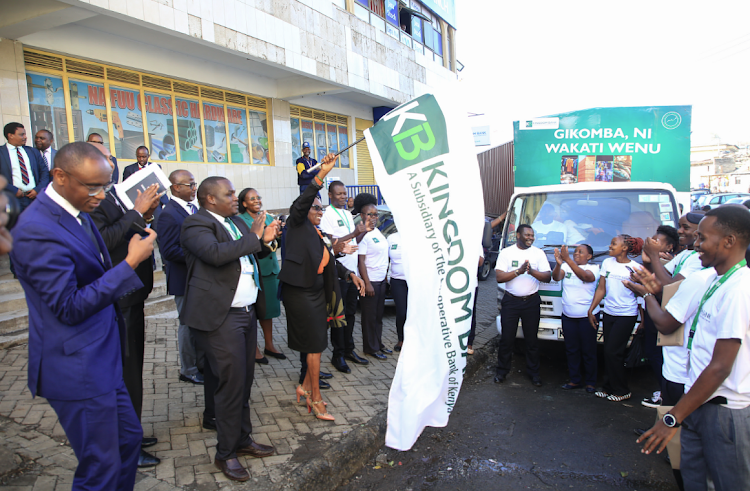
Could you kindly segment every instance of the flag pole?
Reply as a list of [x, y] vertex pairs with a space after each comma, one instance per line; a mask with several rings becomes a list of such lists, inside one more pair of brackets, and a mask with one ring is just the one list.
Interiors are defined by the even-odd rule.
[[[366, 140], [365, 139], [364, 135], [363, 137], [357, 140], [337, 153], [336, 152], [335, 157], [337, 157], [343, 153], [364, 140]], [[322, 165], [322, 161], [314, 166], [306, 170], [309, 172], [317, 169], [321, 167]]]

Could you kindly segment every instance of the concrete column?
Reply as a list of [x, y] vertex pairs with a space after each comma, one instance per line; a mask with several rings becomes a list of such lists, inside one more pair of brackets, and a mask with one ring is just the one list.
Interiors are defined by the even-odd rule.
[[452, 71], [457, 74], [457, 67], [456, 50], [457, 42], [456, 38], [457, 32], [453, 27], [449, 27], [450, 38], [451, 42], [449, 48], [451, 59], [453, 60], [453, 64]]
[[[18, 122], [24, 125], [28, 134], [31, 134], [31, 124], [23, 52], [23, 46], [21, 42], [0, 38], [0, 128], [11, 122]], [[30, 143], [33, 144], [33, 135], [30, 135]], [[4, 139], [0, 139], [1, 143], [5, 143]]]
[[448, 42], [448, 26], [446, 22], [441, 19], [439, 21], [441, 29], [442, 34], [443, 56], [443, 65], [445, 68], [450, 70], [450, 55], [451, 57], [450, 48]]

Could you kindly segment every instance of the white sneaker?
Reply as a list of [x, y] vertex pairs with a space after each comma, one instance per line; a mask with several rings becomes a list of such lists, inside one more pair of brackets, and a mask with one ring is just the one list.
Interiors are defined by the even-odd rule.
[[646, 407], [655, 408], [659, 407], [662, 403], [661, 392], [656, 390], [651, 397], [644, 398], [641, 402], [642, 405]]

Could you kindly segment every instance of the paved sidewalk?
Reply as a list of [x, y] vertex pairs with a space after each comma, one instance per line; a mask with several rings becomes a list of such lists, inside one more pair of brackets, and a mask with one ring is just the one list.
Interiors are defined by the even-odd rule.
[[[335, 423], [321, 421], [307, 414], [305, 406], [296, 403], [295, 390], [299, 374], [299, 355], [286, 347], [286, 320], [282, 309], [282, 317], [274, 321], [274, 344], [290, 358], [283, 361], [272, 359], [269, 365], [257, 365], [250, 406], [255, 441], [275, 446], [276, 455], [261, 459], [241, 458], [253, 477], [247, 483], [239, 484], [227, 480], [213, 464], [216, 441], [215, 432], [202, 429], [203, 387], [179, 381], [176, 312], [147, 318], [147, 332], [144, 371], [144, 401], [142, 419], [144, 435], [157, 437], [160, 443], [148, 449], [163, 461], [160, 465], [139, 473], [135, 489], [140, 491], [244, 489], [267, 490], [282, 488], [284, 478], [294, 469], [320, 454], [386, 408], [389, 389], [398, 358], [396, 352], [384, 362], [370, 358], [370, 364], [365, 366], [349, 363], [353, 373], [346, 375], [334, 370], [330, 363], [330, 351], [323, 352], [322, 370], [334, 372], [330, 390], [322, 391], [329, 410], [336, 418]], [[43, 398], [32, 399], [27, 388], [27, 347], [23, 345], [0, 351], [0, 447], [15, 453], [12, 472], [0, 477], [0, 491], [23, 490], [70, 490], [76, 460], [53, 411]], [[490, 280], [480, 283], [476, 347], [482, 347], [497, 335], [494, 320], [496, 313], [496, 283]], [[383, 336], [385, 345], [391, 347], [396, 343], [395, 310], [386, 307]], [[361, 354], [361, 331], [358, 312], [354, 335], [357, 351]]]

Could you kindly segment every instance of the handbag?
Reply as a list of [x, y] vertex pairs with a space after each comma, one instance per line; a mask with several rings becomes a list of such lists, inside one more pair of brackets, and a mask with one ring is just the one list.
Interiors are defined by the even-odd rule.
[[629, 350], [626, 356], [624, 364], [626, 368], [634, 368], [646, 365], [648, 364], [648, 359], [645, 348], [645, 333], [642, 331], [636, 333], [633, 337]]

